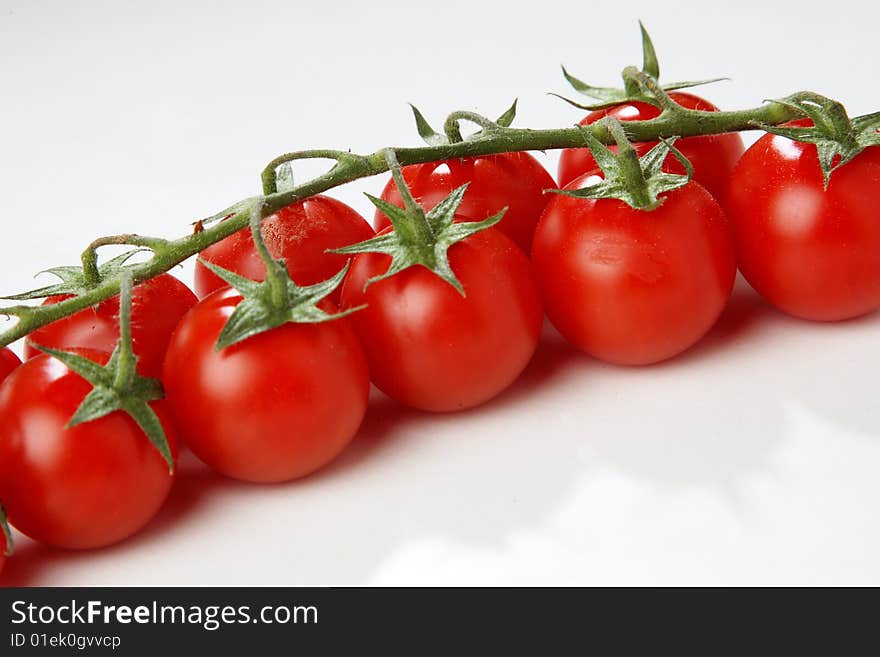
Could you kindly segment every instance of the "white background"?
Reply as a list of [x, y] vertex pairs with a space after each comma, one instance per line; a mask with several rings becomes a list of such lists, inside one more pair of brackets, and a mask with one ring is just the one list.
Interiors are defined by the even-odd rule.
[[[702, 344], [684, 356], [651, 369], [616, 369], [572, 352], [549, 331], [534, 362], [514, 388], [484, 408], [456, 415], [435, 416], [405, 411], [377, 395], [357, 441], [341, 459], [320, 474], [293, 484], [265, 487], [226, 481], [187, 459], [170, 502], [148, 529], [119, 547], [73, 554], [40, 548], [22, 537], [5, 576], [6, 584], [630, 584], [880, 584], [878, 368], [878, 316], [829, 326], [786, 319], [740, 286], [719, 325]], [[37, 270], [76, 262], [80, 248], [97, 235], [131, 231], [167, 236], [185, 233], [193, 221], [259, 191], [259, 170], [274, 154], [293, 149], [336, 146], [366, 153], [386, 144], [418, 144], [406, 102], [414, 102], [437, 124], [452, 109], [470, 109], [496, 116], [519, 96], [519, 126], [548, 127], [573, 124], [580, 113], [544, 93], [565, 90], [558, 64], [595, 83], [615, 83], [623, 65], [641, 62], [636, 18], [642, 18], [654, 36], [665, 80], [731, 75], [703, 93], [722, 107], [745, 107], [807, 87], [845, 100], [852, 115], [878, 110], [877, 3], [835, 2], [831, 14], [800, 2], [545, 2], [524, 4], [440, 1], [418, 8], [414, 2], [62, 2], [0, 0], [0, 216], [3, 222], [0, 276], [2, 292], [28, 289]], [[371, 179], [338, 191], [337, 196], [369, 214], [363, 191], [378, 192], [385, 180]], [[177, 273], [190, 281], [191, 265]], [[545, 163], [555, 173], [555, 153]]]

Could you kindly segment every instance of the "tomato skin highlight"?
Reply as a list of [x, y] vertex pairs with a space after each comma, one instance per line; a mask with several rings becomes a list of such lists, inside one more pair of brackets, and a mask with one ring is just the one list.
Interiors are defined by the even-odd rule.
[[[363, 217], [347, 205], [328, 196], [318, 195], [284, 208], [262, 221], [262, 234], [270, 254], [275, 258], [283, 258], [293, 281], [302, 286], [312, 285], [330, 278], [344, 267], [348, 259], [345, 255], [326, 253], [326, 249], [333, 249], [363, 241], [375, 236], [373, 229]], [[265, 266], [255, 249], [249, 228], [245, 228], [202, 251], [200, 258], [252, 280], [263, 281], [266, 275]], [[215, 290], [227, 287], [226, 283], [197, 260], [195, 268], [195, 291], [202, 299]], [[329, 296], [334, 303], [338, 302], [339, 290]]]
[[[138, 370], [141, 375], [153, 378], [160, 378], [167, 344], [179, 320], [198, 300], [184, 283], [169, 274], [162, 274], [134, 287], [132, 293], [132, 319], [131, 328], [134, 352], [138, 358]], [[25, 344], [25, 357], [30, 358], [42, 354], [33, 344], [59, 349], [86, 348], [101, 351], [112, 352], [119, 338], [119, 296], [117, 295], [91, 308], [85, 309], [75, 314], [44, 326], [29, 334]], [[67, 299], [71, 295], [58, 295], [45, 299], [43, 306]]]
[[342, 305], [346, 309], [366, 303], [368, 307], [352, 315], [351, 320], [364, 345], [374, 383], [389, 396], [410, 407], [431, 411], [454, 411], [479, 405], [496, 396], [513, 382], [529, 362], [537, 346], [543, 318], [539, 294], [530, 264], [520, 248], [492, 227], [453, 245], [448, 252], [450, 265], [467, 293], [465, 297], [425, 267], [415, 266], [363, 288], [367, 280], [386, 271], [391, 257], [370, 252], [356, 256], [343, 284]]
[[731, 179], [726, 205], [735, 232], [740, 269], [752, 287], [777, 308], [799, 318], [821, 321], [838, 321], [863, 315], [880, 308], [880, 215], [878, 209], [880, 182], [880, 147], [869, 147], [832, 174], [826, 191], [815, 145], [797, 142], [781, 136], [765, 135], [744, 154]]
[[[430, 210], [454, 190], [465, 183], [470, 183], [462, 202], [456, 211], [456, 221], [481, 221], [507, 208], [505, 215], [494, 227], [509, 237], [527, 254], [530, 250], [535, 228], [543, 210], [549, 200], [545, 190], [556, 188], [554, 179], [533, 156], [524, 152], [518, 152], [406, 166], [401, 169], [415, 201], [426, 210]], [[384, 188], [381, 198], [399, 207], [404, 207], [403, 200], [392, 178]], [[377, 209], [374, 220], [377, 232], [390, 226], [388, 218]], [[449, 172], [442, 169], [445, 164]]]
[[[744, 150], [743, 138], [737, 133], [682, 138], [675, 141], [675, 147], [681, 151], [692, 164], [694, 171], [694, 180], [698, 182], [717, 199], [721, 201], [733, 169]], [[580, 125], [590, 125], [609, 115], [621, 121], [648, 120], [659, 116], [660, 110], [655, 106], [644, 102], [634, 101], [591, 112], [581, 121]], [[560, 186], [566, 186], [578, 177], [595, 170], [598, 166], [588, 148], [564, 149], [560, 156], [558, 175]], [[698, 96], [681, 92], [670, 92], [670, 97], [679, 105], [688, 109], [713, 112], [719, 111], [715, 105]], [[670, 154], [666, 160], [664, 170], [674, 173], [685, 173], [684, 167]], [[659, 142], [638, 142], [633, 144], [639, 155], [643, 155]], [[612, 150], [616, 151], [616, 146], [611, 146]]]
[[[224, 324], [242, 298], [234, 289], [226, 288], [207, 296], [182, 320], [170, 344], [164, 368], [164, 381], [167, 397], [184, 442], [205, 463], [219, 473], [240, 480], [263, 483], [286, 481], [306, 476], [332, 461], [351, 442], [365, 414], [369, 392], [369, 373], [361, 345], [346, 318], [315, 324], [286, 324], [247, 339], [218, 352], [213, 349]], [[332, 304], [325, 302], [324, 311], [334, 312]]]
[[21, 361], [14, 352], [7, 348], [2, 348], [0, 351], [0, 383], [20, 365]]
[[[66, 425], [92, 386], [58, 361], [45, 354], [25, 361], [0, 388], [0, 493], [11, 525], [35, 540], [51, 546], [74, 549], [98, 548], [118, 542], [137, 532], [155, 516], [169, 493], [174, 479], [164, 459], [133, 419], [120, 411], [70, 428]], [[173, 457], [177, 457], [177, 436], [163, 400], [149, 403], [162, 423]], [[86, 349], [74, 349], [78, 353], [103, 365], [110, 354]]]
[[[569, 342], [596, 358], [619, 365], [644, 365], [670, 358], [692, 346], [711, 328], [723, 310], [732, 290], [736, 272], [732, 234], [719, 204], [696, 182], [664, 194], [664, 204], [650, 212], [636, 210], [616, 199], [581, 199], [558, 195], [548, 206], [537, 229], [532, 257], [549, 319]], [[574, 189], [597, 183], [601, 177], [590, 173], [577, 179], [567, 188]]]

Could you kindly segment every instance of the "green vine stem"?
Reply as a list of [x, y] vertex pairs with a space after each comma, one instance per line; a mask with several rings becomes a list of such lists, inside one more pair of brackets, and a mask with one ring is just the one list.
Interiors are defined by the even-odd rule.
[[[481, 117], [478, 123], [488, 128], [466, 140], [420, 147], [383, 148], [370, 155], [359, 155], [343, 151], [327, 150], [300, 151], [280, 156], [271, 162], [263, 173], [265, 196], [246, 199], [198, 223], [195, 232], [173, 240], [129, 234], [96, 239], [83, 254], [84, 275], [93, 282], [93, 287], [78, 295], [55, 304], [40, 306], [17, 305], [0, 308], [0, 314], [17, 318], [16, 323], [0, 334], [0, 347], [8, 345], [40, 327], [97, 304], [120, 292], [121, 275], [100, 279], [95, 266], [98, 247], [110, 244], [129, 244], [149, 249], [154, 253], [148, 261], [128, 267], [135, 285], [164, 273], [213, 244], [246, 227], [255, 204], [264, 218], [293, 203], [353, 181], [390, 171], [386, 156], [390, 149], [401, 166], [451, 159], [520, 151], [560, 149], [585, 146], [583, 127], [538, 130], [507, 127]], [[662, 138], [697, 136], [756, 129], [761, 125], [775, 126], [804, 115], [796, 107], [770, 101], [759, 107], [744, 110], [713, 112], [668, 108], [652, 120], [627, 122], [626, 133], [632, 141], [655, 141]], [[276, 190], [276, 169], [284, 163], [304, 158], [330, 158], [337, 163], [327, 172], [281, 193]], [[606, 144], [614, 141], [605, 124], [600, 122], [588, 128], [596, 139]], [[460, 119], [473, 120], [476, 114], [456, 112], [446, 126], [450, 129]]]
[[147, 248], [156, 254], [162, 251], [168, 243], [166, 239], [142, 236], [135, 234], [125, 234], [121, 235], [104, 237], [95, 239], [86, 249], [81, 256], [82, 269], [85, 282], [90, 285], [97, 285], [102, 281], [98, 268], [98, 260], [97, 251], [101, 246], [118, 245], [129, 245]]

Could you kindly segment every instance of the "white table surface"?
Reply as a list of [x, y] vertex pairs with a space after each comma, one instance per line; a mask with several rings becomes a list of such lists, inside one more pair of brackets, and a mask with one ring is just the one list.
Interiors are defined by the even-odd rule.
[[[144, 532], [116, 547], [78, 554], [43, 548], [20, 536], [1, 583], [26, 585], [251, 584], [880, 584], [880, 417], [877, 413], [880, 315], [832, 325], [811, 324], [781, 316], [740, 282], [727, 312], [709, 336], [686, 355], [652, 368], [609, 367], [570, 350], [549, 327], [534, 361], [517, 384], [494, 402], [465, 414], [435, 415], [410, 412], [375, 394], [360, 436], [340, 460], [315, 476], [283, 486], [246, 485], [215, 476], [187, 455], [170, 502]], [[879, 75], [872, 33], [880, 12], [874, 3], [840, 2], [840, 17], [806, 11], [802, 3], [740, 2], [738, 8], [680, 3], [629, 2], [616, 29], [603, 9], [601, 26], [590, 27], [587, 3], [546, 2], [526, 12], [507, 4], [447, 2], [447, 9], [414, 7], [409, 3], [247, 3], [75, 3], [0, 0], [0, 212], [4, 226], [0, 271], [3, 292], [27, 288], [35, 271], [75, 261], [83, 245], [99, 234], [133, 231], [169, 236], [184, 233], [192, 221], [258, 190], [260, 168], [279, 151], [316, 147], [343, 147], [366, 152], [388, 143], [417, 144], [406, 101], [415, 102], [437, 124], [453, 108], [498, 115], [518, 95], [521, 126], [544, 127], [573, 124], [580, 114], [543, 93], [564, 90], [557, 64], [598, 83], [613, 83], [624, 64], [639, 63], [637, 17], [651, 28], [667, 80], [728, 74], [736, 79], [703, 92], [722, 107], [747, 106], [806, 87], [845, 99], [853, 115], [880, 109], [868, 82]], [[366, 214], [370, 207], [361, 191], [378, 192], [385, 180], [371, 179], [348, 186], [335, 195]], [[190, 282], [191, 263], [177, 273]], [[544, 161], [555, 172], [555, 153]]]

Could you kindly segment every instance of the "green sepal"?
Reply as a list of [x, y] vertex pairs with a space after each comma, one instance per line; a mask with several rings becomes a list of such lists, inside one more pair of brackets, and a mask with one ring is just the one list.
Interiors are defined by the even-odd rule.
[[131, 417], [166, 461], [171, 473], [174, 469], [174, 462], [164, 429], [148, 402], [160, 399], [164, 396], [161, 384], [158, 380], [142, 377], [134, 372], [130, 380], [120, 387], [116, 385], [120, 348], [118, 344], [107, 363], [103, 366], [81, 355], [34, 344], [35, 348], [55, 358], [93, 386], [66, 426], [72, 427], [99, 419], [117, 411], [122, 411]]
[[639, 25], [642, 39], [643, 59], [642, 71], [656, 79], [658, 79], [660, 75], [659, 63], [652, 40], [643, 23], [639, 19]]
[[512, 104], [496, 121], [498, 125], [506, 128], [511, 126], [516, 116], [518, 99], [515, 99]]
[[291, 191], [296, 187], [291, 162], [285, 162], [276, 168], [276, 192], [281, 193]]
[[[439, 133], [435, 131], [418, 108], [414, 105], [410, 104], [418, 132], [420, 136], [427, 145], [432, 146], [447, 145], [451, 143], [448, 135]], [[516, 111], [518, 99], [515, 99], [510, 107], [502, 113], [494, 123], [496, 128], [508, 128], [513, 122], [516, 116]], [[484, 133], [486, 129], [485, 128], [467, 138], [470, 140]]]
[[787, 106], [800, 112], [813, 121], [813, 126], [775, 126], [764, 124], [757, 124], [761, 129], [769, 133], [786, 137], [794, 141], [815, 144], [826, 190], [834, 171], [843, 166], [868, 147], [880, 145], [880, 113], [874, 113], [850, 119], [844, 107], [840, 102], [812, 93], [800, 93], [781, 99], [769, 101]]
[[4, 507], [0, 503], [0, 531], [5, 536], [6, 542], [6, 548], [4, 553], [7, 558], [13, 555], [14, 549], [13, 540], [11, 532]]
[[243, 297], [247, 297], [257, 295], [262, 286], [262, 283], [242, 276], [236, 273], [221, 267], [203, 258], [199, 258], [199, 262], [240, 293]]
[[[421, 207], [415, 206], [404, 209], [367, 194], [371, 202], [388, 217], [393, 227], [392, 231], [356, 244], [331, 250], [336, 253], [349, 255], [363, 253], [380, 253], [392, 257], [389, 267], [383, 274], [370, 278], [364, 287], [395, 275], [408, 268], [419, 265], [431, 271], [458, 291], [462, 296], [466, 296], [463, 286], [451, 268], [448, 258], [448, 251], [450, 247], [470, 236], [497, 224], [508, 208], [480, 222], [454, 222], [455, 214], [463, 199], [468, 183], [454, 190], [426, 214]], [[424, 225], [427, 229], [426, 234], [414, 238], [408, 228], [413, 225]]]
[[[602, 199], [616, 199], [624, 202], [636, 209], [651, 211], [663, 203], [662, 194], [684, 186], [692, 179], [693, 169], [689, 161], [674, 145], [674, 139], [662, 140], [639, 159], [631, 146], [627, 148], [618, 146], [618, 153], [613, 152], [592, 135], [591, 130], [584, 128], [583, 132], [586, 143], [604, 176], [603, 180], [591, 186], [574, 190], [558, 189], [549, 191], [559, 194], [579, 198]], [[684, 175], [664, 172], [661, 167], [671, 152], [687, 171]]]
[[[317, 304], [331, 294], [341, 283], [349, 268], [348, 264], [328, 280], [309, 286], [298, 286], [286, 276], [286, 297], [279, 303], [273, 296], [273, 290], [269, 281], [257, 282], [240, 276], [205, 260], [200, 260], [204, 265], [240, 293], [243, 298], [236, 307], [221, 332], [214, 347], [218, 351], [261, 333], [288, 323], [318, 323], [335, 320], [362, 309], [361, 306], [330, 314], [319, 308]], [[284, 261], [277, 261], [282, 267]]]
[[[591, 111], [603, 109], [627, 102], [643, 102], [658, 106], [659, 104], [655, 97], [641, 90], [607, 87], [601, 87], [590, 85], [571, 75], [563, 66], [562, 68], [563, 73], [566, 79], [576, 91], [599, 102], [592, 103], [580, 103], [562, 95], [550, 92], [550, 94], [580, 109]], [[659, 85], [662, 89], [668, 92], [728, 80], [724, 77], [692, 81], [684, 81]]]
[[[52, 296], [66, 294], [79, 295], [91, 289], [85, 280], [82, 267], [78, 266], [59, 266], [42, 271], [37, 275], [45, 273], [56, 276], [62, 282], [15, 295], [0, 297], [4, 299], [17, 301], [46, 298]], [[100, 265], [98, 271], [101, 280], [114, 277], [120, 275], [125, 268], [125, 263], [136, 254], [147, 251], [146, 249], [133, 249], [117, 256]]]
[[[607, 108], [614, 105], [629, 102], [645, 102], [657, 106], [658, 100], [624, 77], [624, 88], [602, 87], [591, 85], [570, 74], [563, 65], [562, 71], [565, 78], [572, 88], [579, 93], [597, 101], [593, 103], [580, 103], [555, 93], [551, 94], [580, 109], [591, 111]], [[643, 61], [642, 72], [655, 79], [659, 79], [660, 69], [658, 60], [652, 40], [642, 22], [639, 21], [642, 41]], [[699, 86], [724, 80], [728, 78], [719, 77], [710, 79], [691, 81], [683, 81], [659, 85], [663, 91], [671, 91]]]
[[430, 125], [418, 108], [414, 105], [410, 104], [415, 120], [418, 133], [425, 143], [430, 146], [444, 145], [449, 144], [449, 140], [447, 136], [436, 132]]
[[[73, 427], [103, 417], [122, 408], [121, 399], [119, 393], [108, 386], [96, 385], [85, 398], [68, 422], [67, 427]], [[73, 369], [69, 364], [69, 369]]]
[[123, 398], [121, 409], [131, 417], [145, 433], [150, 441], [163, 457], [169, 466], [169, 473], [174, 471], [174, 460], [166, 437], [161, 422], [155, 412], [148, 404], [133, 398]]

